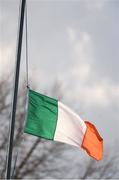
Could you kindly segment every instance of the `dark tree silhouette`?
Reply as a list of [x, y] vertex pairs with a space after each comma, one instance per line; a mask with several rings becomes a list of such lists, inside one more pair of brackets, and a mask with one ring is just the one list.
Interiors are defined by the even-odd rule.
[[[16, 154], [18, 151], [18, 156], [16, 166], [14, 173], [14, 179], [35, 178], [80, 178], [84, 179], [89, 178], [112, 178], [117, 177], [116, 173], [119, 171], [119, 167], [116, 165], [119, 163], [118, 156], [117, 152], [111, 156], [107, 155], [102, 162], [98, 163], [93, 160], [86, 160], [82, 163], [78, 157], [77, 160], [74, 164], [73, 158], [70, 163], [64, 152], [66, 155], [69, 150], [73, 152], [71, 147], [62, 143], [52, 142], [53, 141], [48, 141], [32, 136], [23, 133], [23, 129], [26, 111], [26, 100], [27, 102], [26, 95], [27, 91], [24, 83], [23, 83], [19, 90], [18, 99], [17, 111], [16, 116], [15, 133], [14, 144], [13, 159], [13, 163], [16, 158]], [[10, 117], [11, 105], [11, 101], [12, 87], [8, 77], [4, 78], [0, 81], [0, 178], [5, 178], [6, 159], [8, 139], [8, 134]], [[63, 98], [63, 94], [60, 82], [56, 81], [49, 93], [52, 94], [56, 97]], [[14, 169], [14, 162], [12, 165]], [[74, 174], [75, 171], [75, 176]]]

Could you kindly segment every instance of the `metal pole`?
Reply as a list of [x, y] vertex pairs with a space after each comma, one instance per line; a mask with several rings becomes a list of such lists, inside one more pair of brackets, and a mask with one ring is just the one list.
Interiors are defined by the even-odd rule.
[[18, 87], [19, 83], [19, 79], [20, 63], [21, 56], [22, 42], [23, 31], [24, 19], [24, 14], [25, 10], [26, 0], [22, 0], [21, 6], [20, 19], [19, 32], [18, 39], [17, 54], [16, 59], [17, 57], [16, 62], [15, 78], [14, 85], [14, 89], [13, 102], [11, 118], [10, 131], [9, 137], [8, 152], [7, 164], [6, 171], [6, 179], [11, 179], [11, 172], [12, 160], [13, 144], [14, 137], [15, 121], [16, 111], [17, 101]]

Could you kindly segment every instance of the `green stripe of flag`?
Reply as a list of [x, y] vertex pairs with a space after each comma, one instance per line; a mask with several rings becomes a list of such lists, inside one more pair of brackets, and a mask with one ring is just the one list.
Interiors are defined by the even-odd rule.
[[28, 110], [27, 119], [25, 127], [24, 132], [37, 136], [48, 139], [53, 140], [56, 127], [58, 115], [58, 101], [54, 99], [47, 96], [45, 96], [32, 90], [29, 90], [29, 95]]

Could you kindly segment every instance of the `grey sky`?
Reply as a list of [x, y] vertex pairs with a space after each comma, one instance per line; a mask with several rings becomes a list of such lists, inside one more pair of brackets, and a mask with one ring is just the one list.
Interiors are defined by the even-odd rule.
[[[104, 138], [105, 144], [109, 144], [110, 141], [114, 143], [118, 135], [119, 125], [119, 98], [119, 60], [118, 62], [119, 54], [118, 50], [119, 46], [119, 0], [103, 0], [99, 1], [89, 0], [75, 0], [69, 1], [59, 0], [53, 1], [49, 0], [27, 0], [28, 7], [28, 37], [30, 78], [30, 82], [36, 82], [38, 91], [42, 91], [52, 86], [53, 82], [57, 79], [61, 82], [64, 95], [64, 102], [69, 105], [79, 113], [85, 119], [92, 121], [98, 128]], [[10, 65], [14, 68], [15, 55], [15, 51], [17, 28], [18, 11], [19, 5], [18, 0], [0, 0], [0, 25], [3, 28], [0, 28], [0, 78], [3, 74]], [[24, 74], [25, 68], [24, 60], [25, 62], [25, 38], [23, 44], [21, 74]]]

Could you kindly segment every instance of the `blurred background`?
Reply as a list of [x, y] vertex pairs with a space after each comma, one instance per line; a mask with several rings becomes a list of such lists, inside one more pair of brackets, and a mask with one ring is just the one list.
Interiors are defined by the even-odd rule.
[[[27, 0], [28, 36], [29, 84], [32, 89], [50, 96], [57, 98], [77, 112], [84, 120], [88, 120], [95, 124], [104, 140], [104, 156], [102, 161], [98, 162], [89, 157], [83, 150], [64, 144], [45, 140], [27, 135], [22, 133], [25, 119], [26, 107], [26, 77], [25, 36], [25, 25], [24, 31], [21, 62], [20, 81], [17, 111], [14, 145], [14, 150], [13, 167], [17, 152], [18, 152], [15, 174], [15, 178], [55, 178], [76, 178], [80, 179], [93, 178], [119, 178], [119, 88], [119, 1], [117, 0], [65, 0]], [[20, 0], [0, 0], [0, 178], [4, 178], [7, 150], [8, 136], [10, 117], [13, 89], [13, 84], [16, 55], [19, 12]]]

